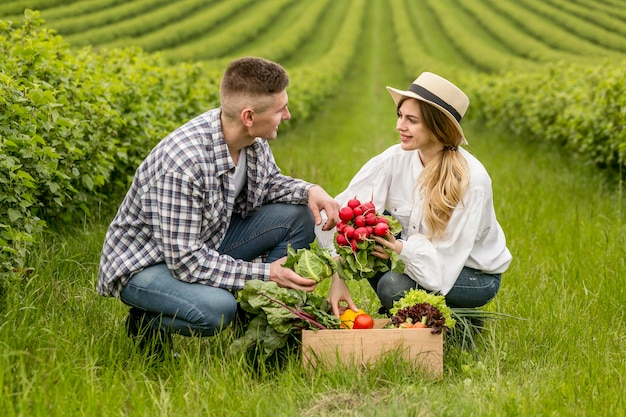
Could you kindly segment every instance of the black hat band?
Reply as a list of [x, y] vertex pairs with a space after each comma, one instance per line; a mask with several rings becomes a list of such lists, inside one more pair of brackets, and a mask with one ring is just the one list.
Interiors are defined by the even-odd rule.
[[434, 103], [445, 109], [459, 122], [461, 121], [462, 117], [455, 108], [450, 105], [439, 97], [423, 87], [415, 84], [412, 84], [408, 90], [424, 98], [425, 99]]

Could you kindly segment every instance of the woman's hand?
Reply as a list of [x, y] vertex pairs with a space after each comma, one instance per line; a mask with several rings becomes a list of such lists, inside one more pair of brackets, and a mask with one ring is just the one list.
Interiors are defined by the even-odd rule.
[[377, 244], [373, 249], [372, 254], [382, 259], [389, 259], [390, 256], [385, 249], [385, 247], [390, 249], [398, 254], [400, 254], [403, 248], [403, 244], [401, 240], [395, 238], [394, 234], [388, 233], [385, 237], [377, 236], [371, 236]]
[[[328, 299], [331, 305], [333, 314], [338, 317], [349, 308], [356, 312], [358, 308], [354, 303], [351, 297], [349, 288], [344, 280], [339, 277], [337, 273], [335, 273], [332, 278], [332, 282]], [[341, 304], [341, 302], [345, 302], [346, 306]]]

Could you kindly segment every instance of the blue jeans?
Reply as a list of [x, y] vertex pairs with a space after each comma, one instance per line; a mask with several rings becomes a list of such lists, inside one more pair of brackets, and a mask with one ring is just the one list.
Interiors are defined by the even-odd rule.
[[[449, 307], [456, 308], [476, 308], [484, 305], [494, 298], [498, 291], [500, 286], [501, 274], [488, 274], [468, 267], [464, 267], [451, 290], [445, 296], [446, 303]], [[375, 276], [368, 280], [378, 296], [384, 308], [391, 310], [393, 303], [403, 297], [405, 291], [415, 288], [423, 289], [412, 279], [405, 274], [400, 274], [393, 271], [389, 271]]]
[[[188, 336], [192, 335], [209, 336], [216, 334], [232, 322], [237, 312], [237, 303], [233, 293], [227, 290], [203, 284], [193, 284], [184, 282], [173, 277], [165, 264], [161, 263], [148, 267], [134, 275], [121, 292], [120, 297], [125, 304], [147, 311], [146, 317], [151, 324], [167, 331]], [[245, 219], [238, 215], [234, 214], [224, 239], [217, 251], [235, 258], [250, 261], [261, 256], [266, 256], [266, 262], [270, 263], [286, 255], [289, 243], [295, 249], [307, 247], [315, 239], [313, 217], [307, 205], [271, 204], [263, 207]]]

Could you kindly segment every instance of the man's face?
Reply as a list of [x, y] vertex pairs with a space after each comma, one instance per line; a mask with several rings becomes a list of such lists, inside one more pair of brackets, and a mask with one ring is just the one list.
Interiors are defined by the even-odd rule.
[[253, 117], [253, 124], [250, 129], [250, 135], [254, 137], [259, 137], [268, 140], [274, 140], [277, 136], [278, 127], [283, 120], [287, 120], [292, 118], [287, 106], [288, 102], [288, 96], [285, 90], [281, 92], [273, 95], [274, 99], [272, 103], [263, 111], [258, 113], [254, 112]]

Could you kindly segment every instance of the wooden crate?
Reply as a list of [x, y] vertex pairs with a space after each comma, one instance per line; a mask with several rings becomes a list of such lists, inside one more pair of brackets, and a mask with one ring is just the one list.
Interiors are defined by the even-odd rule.
[[387, 319], [375, 319], [375, 329], [343, 330], [303, 330], [302, 335], [302, 360], [304, 366], [315, 366], [333, 367], [339, 362], [346, 364], [354, 363], [361, 364], [367, 364], [377, 360], [383, 354], [396, 352], [400, 354], [402, 358], [413, 363], [432, 375], [437, 377], [443, 374], [443, 334], [431, 334], [431, 329], [382, 329], [390, 321]]

